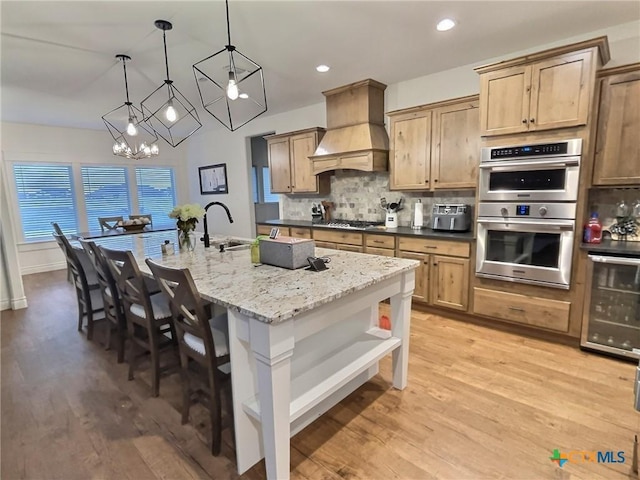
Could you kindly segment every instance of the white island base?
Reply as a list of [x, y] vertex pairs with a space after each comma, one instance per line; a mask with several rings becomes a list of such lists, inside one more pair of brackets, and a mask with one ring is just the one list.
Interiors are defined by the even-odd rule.
[[[267, 479], [289, 479], [290, 461], [290, 438], [378, 373], [378, 360], [391, 352], [393, 356], [393, 387], [403, 390], [407, 383], [407, 374], [411, 305], [415, 274], [414, 270], [400, 272], [394, 276], [277, 323], [266, 323], [232, 309], [228, 310], [237, 465], [240, 475], [265, 457]], [[390, 297], [392, 331], [378, 329], [378, 303]]]

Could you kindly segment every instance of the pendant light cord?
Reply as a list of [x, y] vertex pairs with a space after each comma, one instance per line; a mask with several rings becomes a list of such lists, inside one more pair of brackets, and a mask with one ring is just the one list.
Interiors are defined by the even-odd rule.
[[131, 103], [129, 97], [128, 85], [126, 67], [126, 58], [124, 58], [122, 59], [123, 63], [123, 67], [125, 84], [126, 100], [127, 104], [129, 104]]
[[164, 53], [165, 57], [166, 77], [167, 81], [170, 81], [169, 74], [168, 59], [166, 41], [166, 30], [163, 30]]
[[231, 44], [230, 33], [230, 26], [229, 13], [228, 0], [225, 0], [226, 6], [226, 19], [227, 23], [228, 41], [228, 46], [232, 45]]

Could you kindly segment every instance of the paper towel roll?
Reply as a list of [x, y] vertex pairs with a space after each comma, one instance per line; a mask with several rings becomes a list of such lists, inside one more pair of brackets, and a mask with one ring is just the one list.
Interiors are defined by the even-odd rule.
[[413, 226], [416, 227], [422, 227], [423, 225], [423, 205], [419, 200], [418, 202], [414, 204], [414, 211]]

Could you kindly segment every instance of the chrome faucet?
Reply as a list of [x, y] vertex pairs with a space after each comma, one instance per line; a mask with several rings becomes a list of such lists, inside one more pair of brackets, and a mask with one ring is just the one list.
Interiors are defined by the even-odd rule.
[[204, 235], [201, 239], [204, 243], [205, 248], [210, 248], [210, 241], [208, 233], [208, 229], [207, 218], [206, 213], [210, 207], [214, 205], [218, 205], [222, 207], [225, 211], [228, 217], [229, 223], [234, 223], [234, 221], [227, 206], [223, 203], [215, 201], [211, 202], [204, 207], [205, 213], [203, 217], [204, 229]]

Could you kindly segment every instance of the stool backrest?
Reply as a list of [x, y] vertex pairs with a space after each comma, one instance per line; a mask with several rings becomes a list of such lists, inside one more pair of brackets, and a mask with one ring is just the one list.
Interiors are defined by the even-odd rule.
[[102, 232], [106, 230], [113, 230], [117, 228], [117, 223], [123, 220], [123, 216], [114, 216], [110, 217], [98, 217], [99, 224]]

